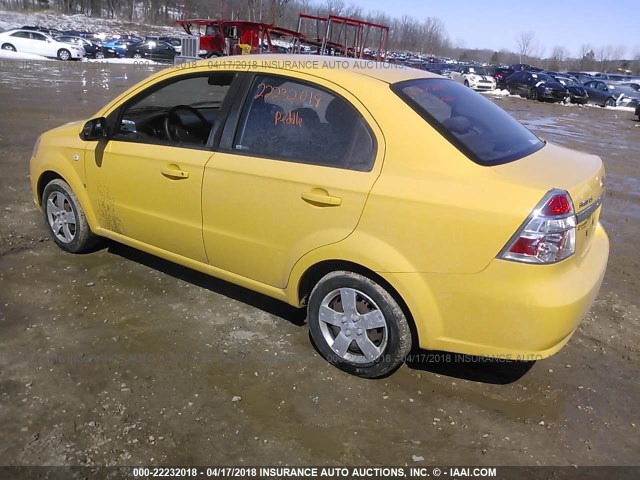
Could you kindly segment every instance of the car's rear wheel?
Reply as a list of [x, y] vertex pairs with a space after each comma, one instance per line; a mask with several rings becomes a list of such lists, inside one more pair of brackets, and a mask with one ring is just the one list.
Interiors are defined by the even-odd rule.
[[365, 378], [375, 378], [387, 375], [399, 367], [405, 359], [411, 348], [411, 334], [406, 316], [392, 295], [380, 285], [366, 276], [346, 271], [337, 271], [325, 275], [315, 286], [310, 296], [308, 307], [308, 318], [311, 336], [320, 354], [329, 362], [345, 372]]
[[2, 45], [2, 49], [11, 51], [16, 52], [16, 49], [12, 44], [6, 43]]
[[611, 98], [607, 98], [604, 104], [604, 107], [613, 107], [617, 104], [616, 103], [614, 99], [610, 97]]
[[64, 49], [60, 49], [57, 53], [57, 58], [62, 61], [66, 61], [70, 60], [71, 56], [70, 52], [68, 50]]
[[61, 179], [54, 179], [46, 185], [43, 191], [42, 198], [43, 213], [51, 235], [56, 244], [63, 250], [74, 253], [80, 253], [89, 249], [96, 244], [97, 238], [91, 231], [80, 203], [70, 186]]
[[529, 99], [533, 100], [537, 100], [538, 98], [538, 92], [536, 88], [531, 88], [529, 92]]

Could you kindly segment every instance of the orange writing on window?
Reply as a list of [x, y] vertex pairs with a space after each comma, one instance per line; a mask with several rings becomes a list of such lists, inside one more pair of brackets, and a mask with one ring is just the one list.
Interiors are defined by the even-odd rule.
[[291, 112], [285, 113], [278, 111], [274, 115], [274, 125], [290, 125], [300, 127], [302, 127], [303, 121], [298, 112]]

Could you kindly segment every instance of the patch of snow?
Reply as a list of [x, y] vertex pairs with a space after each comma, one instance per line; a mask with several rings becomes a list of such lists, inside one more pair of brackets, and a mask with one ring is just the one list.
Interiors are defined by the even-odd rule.
[[614, 111], [630, 112], [634, 113], [635, 111], [635, 107], [613, 106], [615, 107], [602, 107], [598, 105], [592, 104], [588, 104], [584, 106], [599, 108], [600, 109]]
[[505, 96], [509, 96], [510, 94], [507, 90], [499, 89], [494, 89], [496, 90], [481, 92], [489, 95], [505, 97]]

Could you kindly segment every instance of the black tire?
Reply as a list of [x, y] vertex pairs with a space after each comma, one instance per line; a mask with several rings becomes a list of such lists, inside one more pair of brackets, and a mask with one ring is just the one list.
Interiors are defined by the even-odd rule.
[[615, 100], [611, 97], [609, 98], [607, 98], [604, 104], [604, 107], [614, 107], [616, 104]]
[[538, 92], [536, 88], [531, 88], [529, 92], [529, 99], [534, 100], [538, 100]]
[[99, 51], [100, 52], [96, 52], [95, 57], [95, 59], [104, 59], [105, 57], [103, 52]]
[[[42, 196], [42, 211], [50, 234], [55, 243], [63, 250], [73, 253], [82, 253], [96, 245], [99, 238], [92, 233], [81, 205], [73, 191], [67, 183], [60, 179], [54, 179], [45, 186]], [[47, 202], [52, 201], [52, 206]]]
[[142, 54], [138, 53], [134, 53], [132, 57], [135, 59], [143, 59]]
[[66, 49], [63, 48], [57, 51], [57, 58], [62, 61], [67, 61], [71, 59], [71, 53]]
[[6, 43], [2, 45], [2, 49], [11, 51], [16, 52], [16, 48], [11, 44], [10, 43]]
[[464, 84], [467, 88], [468, 87], [470, 86], [468, 81], [466, 80], [465, 79]]
[[[318, 281], [310, 296], [308, 306], [308, 319], [311, 337], [319, 352], [328, 362], [347, 373], [364, 378], [376, 378], [386, 376], [398, 368], [404, 361], [411, 348], [412, 339], [407, 319], [402, 309], [389, 292], [368, 277], [348, 271], [336, 271], [326, 275]], [[348, 315], [350, 309], [353, 313]]]

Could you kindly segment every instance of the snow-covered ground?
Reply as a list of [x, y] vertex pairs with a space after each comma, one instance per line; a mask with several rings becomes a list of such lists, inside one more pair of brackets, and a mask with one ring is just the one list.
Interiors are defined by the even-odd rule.
[[47, 12], [17, 12], [0, 10], [0, 28], [7, 30], [28, 25], [32, 25], [63, 30], [70, 30], [89, 31], [97, 33], [128, 33], [141, 36], [152, 35], [178, 35], [185, 32], [180, 28], [172, 26], [156, 26], [119, 20], [90, 17], [83, 14], [68, 15], [59, 13]]

